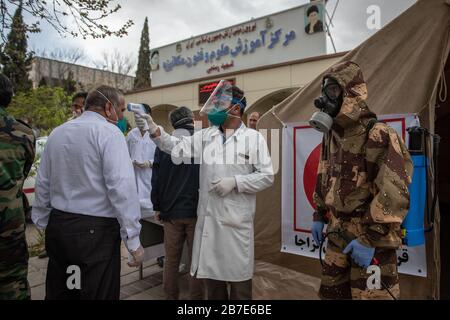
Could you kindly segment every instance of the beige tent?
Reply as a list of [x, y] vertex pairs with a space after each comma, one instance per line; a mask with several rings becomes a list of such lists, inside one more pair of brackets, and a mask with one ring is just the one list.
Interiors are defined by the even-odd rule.
[[[448, 58], [449, 48], [450, 1], [440, 0], [419, 0], [417, 3], [365, 42], [344, 56], [342, 60], [353, 60], [360, 65], [368, 85], [369, 96], [368, 104], [371, 109], [378, 114], [418, 113], [424, 126], [434, 130], [435, 116], [435, 108], [441, 76]], [[279, 252], [281, 245], [281, 168], [276, 177], [275, 185], [258, 196], [255, 239], [256, 249], [256, 259], [261, 263], [265, 263], [265, 272], [275, 274], [279, 269], [294, 272], [290, 279], [295, 280], [295, 271], [314, 276], [319, 277], [321, 268], [318, 260]], [[321, 74], [315, 80], [289, 97], [262, 117], [259, 124], [259, 128], [282, 128], [280, 120], [286, 123], [293, 122], [308, 121], [314, 110], [312, 100], [320, 94]], [[421, 278], [401, 275], [402, 298], [423, 299], [439, 299], [440, 258], [439, 239], [439, 213], [434, 231], [427, 235], [427, 256], [428, 278]], [[303, 297], [301, 286], [297, 289], [295, 283], [291, 282], [277, 290], [287, 292], [279, 298], [295, 299]]]

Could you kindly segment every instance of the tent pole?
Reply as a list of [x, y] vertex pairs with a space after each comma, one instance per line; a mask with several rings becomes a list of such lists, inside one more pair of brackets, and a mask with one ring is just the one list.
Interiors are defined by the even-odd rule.
[[337, 52], [333, 37], [330, 30], [330, 25], [333, 26], [333, 22], [332, 22], [337, 8], [339, 4], [339, 0], [337, 0], [336, 4], [333, 10], [331, 17], [330, 16], [325, 6], [325, 11], [329, 21], [330, 22], [326, 23], [326, 31], [328, 35], [330, 38], [334, 51], [334, 53], [338, 53]]

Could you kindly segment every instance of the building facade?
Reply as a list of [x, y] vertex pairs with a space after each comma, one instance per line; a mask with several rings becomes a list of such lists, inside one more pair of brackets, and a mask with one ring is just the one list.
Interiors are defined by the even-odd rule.
[[73, 80], [75, 81], [77, 90], [83, 90], [87, 91], [98, 85], [109, 85], [120, 89], [125, 92], [132, 90], [134, 83], [134, 77], [103, 70], [88, 67], [84, 66], [41, 57], [34, 57], [29, 75], [29, 76], [33, 84], [33, 88], [37, 87], [41, 84], [46, 84], [52, 86], [60, 85], [63, 80], [68, 78], [70, 73], [72, 73]]
[[[197, 114], [221, 79], [230, 80], [245, 91], [247, 102], [246, 115], [256, 111], [262, 115], [338, 61], [345, 53], [328, 55], [326, 45], [325, 14], [324, 1], [316, 1], [311, 3], [249, 21], [220, 30], [197, 36], [158, 48], [153, 48], [151, 54], [152, 88], [144, 90], [129, 92], [126, 96], [127, 102], [146, 103], [152, 107], [153, 118], [170, 131], [168, 113], [179, 106], [187, 106]], [[127, 115], [130, 121], [134, 123], [132, 115]]]
[[[126, 96], [126, 102], [147, 103], [152, 109], [152, 114], [155, 121], [171, 132], [168, 116], [171, 111], [180, 106], [185, 106], [193, 110], [200, 121], [198, 113], [203, 104], [202, 88], [211, 84], [215, 84], [222, 79], [231, 80], [245, 92], [247, 101], [246, 116], [255, 111], [262, 115], [289, 96], [295, 91], [303, 87], [321, 73], [340, 60], [345, 53], [339, 53], [294, 61], [278, 65], [261, 67], [251, 70], [245, 70], [241, 72], [231, 73], [218, 77], [212, 77], [157, 87], [149, 89], [129, 92]], [[131, 114], [127, 114], [128, 119], [134, 126], [134, 120]]]

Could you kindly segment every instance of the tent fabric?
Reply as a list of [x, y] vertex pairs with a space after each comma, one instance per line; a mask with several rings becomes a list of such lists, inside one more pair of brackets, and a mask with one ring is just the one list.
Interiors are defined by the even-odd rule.
[[[421, 124], [433, 130], [434, 118], [434, 107], [438, 83], [448, 57], [449, 47], [450, 1], [442, 0], [419, 0], [410, 8], [366, 41], [343, 57], [341, 61], [353, 60], [361, 66], [368, 88], [368, 107], [377, 114], [419, 113], [421, 120]], [[316, 260], [280, 252], [281, 244], [281, 163], [274, 186], [258, 195], [255, 228], [256, 259], [315, 276], [320, 276], [320, 263]], [[294, 93], [263, 116], [258, 124], [258, 128], [271, 129], [282, 129], [282, 123], [308, 121], [314, 110], [313, 101], [321, 92], [321, 83], [324, 72], [307, 85]], [[428, 278], [401, 276], [401, 284], [402, 298], [421, 299], [438, 298], [439, 276], [439, 243], [433, 239], [439, 239], [438, 216], [434, 232], [427, 235]], [[270, 133], [267, 141], [270, 143]]]

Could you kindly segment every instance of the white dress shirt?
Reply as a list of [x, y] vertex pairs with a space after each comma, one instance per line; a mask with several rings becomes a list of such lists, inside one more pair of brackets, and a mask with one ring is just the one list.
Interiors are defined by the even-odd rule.
[[110, 123], [98, 113], [86, 111], [79, 118], [69, 121], [53, 130], [49, 137], [41, 159], [36, 181], [35, 200], [32, 211], [33, 222], [42, 230], [47, 227], [50, 212], [53, 208], [66, 212], [99, 217], [117, 218], [121, 228], [121, 235], [128, 249], [134, 251], [140, 246], [139, 236], [141, 227], [139, 222], [140, 216], [140, 209], [134, 173], [125, 138], [119, 128]]

